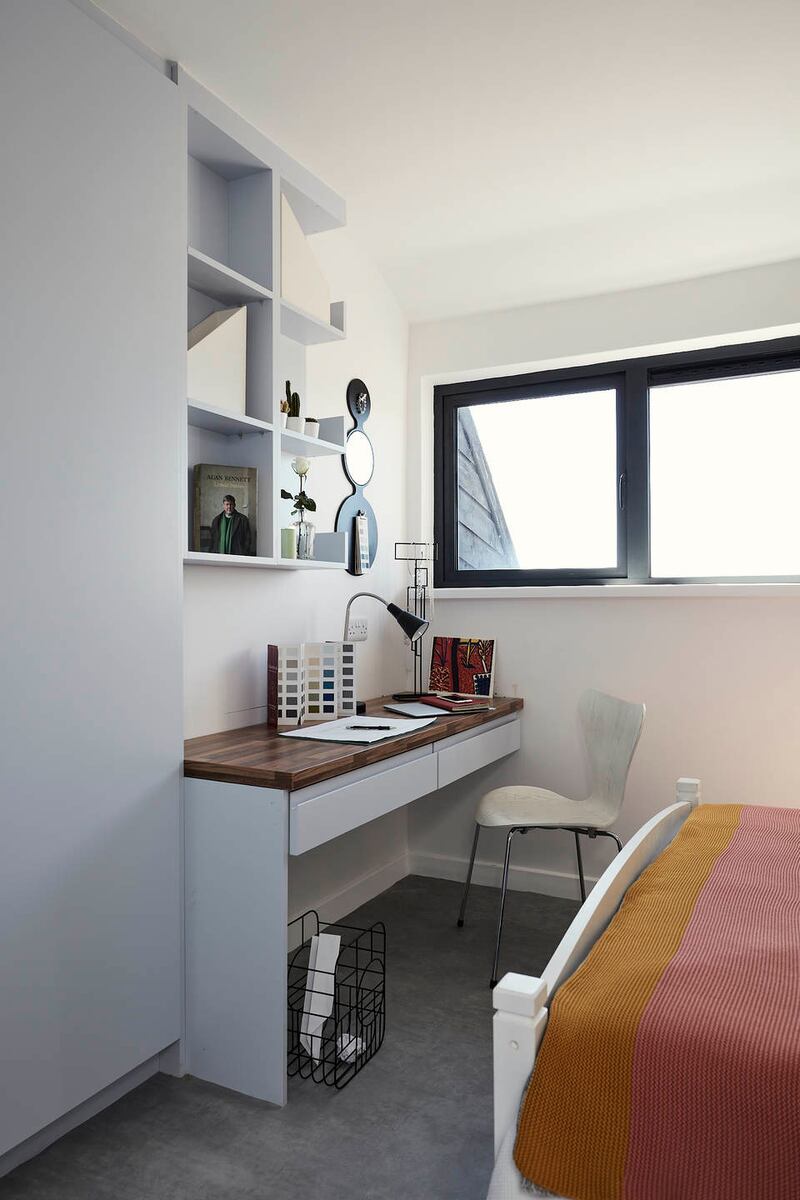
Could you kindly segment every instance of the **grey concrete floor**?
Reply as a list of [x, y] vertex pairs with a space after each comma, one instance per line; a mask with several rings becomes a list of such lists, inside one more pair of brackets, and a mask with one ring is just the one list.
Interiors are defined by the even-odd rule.
[[[291, 1081], [289, 1106], [281, 1110], [188, 1077], [181, 1080], [158, 1075], [0, 1181], [1, 1200], [350, 1200], [484, 1200], [492, 1165], [492, 1102], [490, 970], [499, 893], [495, 889], [473, 886], [465, 929], [454, 927], [461, 891], [457, 883], [410, 876], [350, 916], [354, 923], [387, 922], [387, 1018], [385, 1042], [375, 1057], [342, 1092], [308, 1081]], [[511, 892], [507, 905], [501, 968], [536, 974], [543, 968], [578, 907], [577, 902]]]

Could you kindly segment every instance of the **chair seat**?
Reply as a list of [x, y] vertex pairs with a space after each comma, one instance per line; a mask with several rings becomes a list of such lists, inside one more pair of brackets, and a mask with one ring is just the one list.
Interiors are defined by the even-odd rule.
[[483, 796], [475, 818], [479, 825], [487, 827], [536, 826], [575, 826], [605, 829], [613, 822], [616, 813], [609, 810], [609, 804], [591, 798], [580, 802], [546, 789], [520, 785], [512, 785], [495, 789]]

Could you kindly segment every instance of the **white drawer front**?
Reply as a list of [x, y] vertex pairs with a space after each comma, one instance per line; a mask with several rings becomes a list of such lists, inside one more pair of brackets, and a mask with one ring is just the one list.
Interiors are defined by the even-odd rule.
[[471, 773], [488, 764], [506, 756], [520, 748], [520, 723], [517, 718], [507, 723], [485, 732], [476, 734], [454, 745], [443, 748], [437, 753], [438, 765], [438, 786], [443, 787]]
[[436, 755], [431, 753], [423, 757], [343, 787], [339, 787], [293, 806], [290, 811], [289, 849], [292, 855], [301, 854], [433, 791], [437, 789], [437, 770]]

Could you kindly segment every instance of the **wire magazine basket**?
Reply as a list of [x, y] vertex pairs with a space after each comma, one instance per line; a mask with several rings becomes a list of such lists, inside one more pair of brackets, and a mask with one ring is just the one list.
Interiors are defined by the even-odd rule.
[[[355, 1076], [380, 1048], [384, 1038], [386, 1005], [385, 988], [386, 930], [381, 921], [365, 929], [339, 924], [321, 924], [317, 911], [310, 910], [289, 923], [289, 944], [298, 946], [290, 953], [288, 971], [288, 1038], [287, 1073], [290, 1078], [297, 1075], [341, 1089]], [[331, 970], [321, 969], [313, 960], [311, 939], [321, 933], [340, 937], [340, 947], [335, 963], [327, 963]]]

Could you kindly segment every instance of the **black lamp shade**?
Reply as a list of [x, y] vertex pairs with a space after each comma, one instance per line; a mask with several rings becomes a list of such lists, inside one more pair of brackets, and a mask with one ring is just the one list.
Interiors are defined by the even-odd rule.
[[427, 631], [429, 622], [425, 619], [400, 608], [392, 603], [388, 603], [387, 608], [388, 612], [393, 616], [403, 631], [413, 644]]

